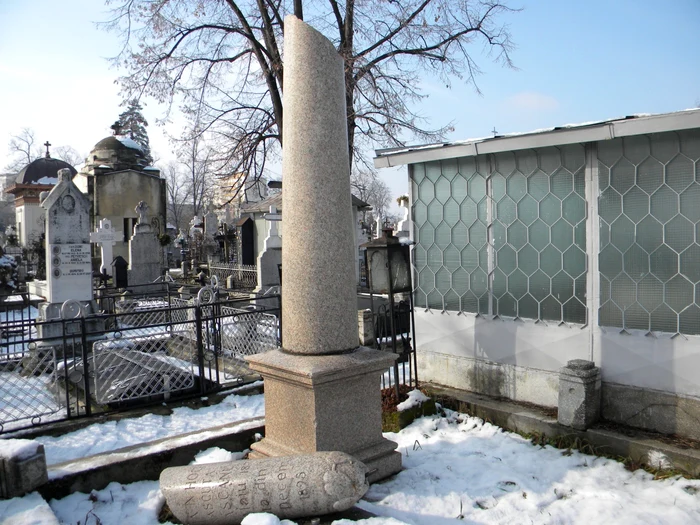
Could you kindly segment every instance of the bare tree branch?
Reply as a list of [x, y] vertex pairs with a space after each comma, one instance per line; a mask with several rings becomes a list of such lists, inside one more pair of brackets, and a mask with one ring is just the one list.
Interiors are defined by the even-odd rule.
[[119, 81], [127, 99], [150, 96], [167, 105], [166, 118], [175, 103], [196, 126], [191, 127], [198, 135], [217, 144], [212, 162], [217, 175], [225, 176], [238, 173], [257, 178], [261, 177], [270, 159], [280, 154], [282, 141], [284, 66], [282, 52], [285, 14], [302, 12], [307, 22], [332, 39], [345, 63], [346, 100], [349, 152], [356, 165], [362, 164], [361, 155], [367, 146], [401, 145], [407, 140], [439, 141], [451, 128], [451, 122], [433, 126], [414, 109], [425, 96], [417, 79], [426, 74], [449, 86], [455, 79], [473, 84], [478, 93], [479, 62], [485, 55], [511, 68], [512, 41], [504, 17], [513, 11], [504, 0], [407, 0], [403, 1], [347, 0], [135, 0], [107, 0], [113, 7], [113, 17], [103, 25], [122, 34], [124, 51], [113, 61], [126, 72]]

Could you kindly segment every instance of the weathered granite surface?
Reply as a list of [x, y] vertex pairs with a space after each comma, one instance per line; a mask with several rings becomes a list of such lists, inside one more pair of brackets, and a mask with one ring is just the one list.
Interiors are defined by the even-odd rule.
[[281, 518], [293, 518], [322, 515], [349, 509], [364, 495], [368, 488], [365, 465], [343, 452], [320, 452], [312, 455], [237, 461], [169, 468], [160, 473], [160, 486], [170, 509], [177, 518], [184, 523], [194, 525], [210, 525], [239, 523], [248, 514], [256, 512], [269, 512]]
[[251, 457], [256, 458], [334, 450], [346, 452], [366, 464], [370, 471], [369, 482], [375, 482], [401, 470], [401, 455], [395, 451], [397, 444], [382, 436], [380, 377], [396, 360], [396, 354], [361, 347], [347, 354], [327, 356], [310, 356], [290, 354], [276, 350], [249, 357], [251, 369], [260, 372], [265, 380], [266, 435], [263, 440], [252, 445]]
[[283, 134], [283, 228], [284, 236], [282, 298], [282, 326], [285, 350], [292, 353], [315, 354], [330, 354], [354, 348], [358, 345], [352, 211], [347, 133], [343, 61], [330, 41], [307, 24], [291, 15], [285, 18], [285, 106]]
[[0, 447], [0, 499], [7, 499], [22, 496], [47, 482], [48, 478], [44, 447], [43, 445], [35, 441], [23, 439], [5, 439]]
[[572, 427], [579, 430], [584, 430], [599, 419], [601, 405], [601, 375], [600, 370], [593, 362], [581, 359], [569, 360], [566, 366], [560, 369], [559, 376], [558, 420], [560, 424]]

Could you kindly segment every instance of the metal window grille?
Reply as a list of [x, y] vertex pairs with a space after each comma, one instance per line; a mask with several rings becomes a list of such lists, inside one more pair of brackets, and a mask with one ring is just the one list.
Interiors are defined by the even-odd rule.
[[648, 333], [659, 332], [694, 335], [700, 334], [700, 171], [700, 131], [693, 130], [647, 136], [638, 136], [602, 142], [598, 145], [600, 240], [599, 260], [601, 305], [599, 312], [599, 324], [603, 326], [643, 330]]
[[586, 244], [585, 158], [583, 145], [572, 145], [559, 148], [519, 151], [486, 156], [462, 158], [414, 165], [411, 173], [414, 201], [413, 212], [417, 244], [414, 250], [414, 262], [417, 275], [416, 305], [436, 309], [585, 324], [587, 320], [585, 293], [586, 287]]

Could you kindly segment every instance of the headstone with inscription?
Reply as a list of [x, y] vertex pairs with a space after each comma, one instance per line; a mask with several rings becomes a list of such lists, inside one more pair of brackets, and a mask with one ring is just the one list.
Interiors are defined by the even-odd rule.
[[128, 273], [128, 282], [130, 286], [154, 283], [160, 276], [162, 271], [162, 248], [157, 236], [148, 220], [148, 214], [149, 206], [142, 200], [135, 208], [139, 218], [129, 243], [130, 265]]
[[364, 464], [344, 452], [319, 452], [311, 455], [236, 461], [167, 468], [160, 475], [160, 487], [171, 511], [183, 523], [190, 525], [210, 525], [239, 523], [249, 513], [267, 512], [282, 518], [295, 518], [322, 515], [349, 509], [364, 495], [369, 486], [366, 477], [367, 469]]
[[91, 252], [89, 235], [90, 221], [89, 214], [90, 202], [71, 180], [70, 170], [64, 168], [58, 172], [59, 182], [40, 205], [46, 210], [46, 235], [48, 295], [46, 299], [50, 303], [61, 303], [70, 299], [85, 301], [92, 300], [92, 281]]
[[[70, 169], [60, 169], [58, 173], [59, 182], [40, 203], [46, 214], [46, 253], [47, 275], [46, 302], [40, 303], [38, 321], [46, 321], [61, 318], [61, 307], [64, 302], [70, 300], [79, 301], [83, 314], [90, 315], [97, 312], [97, 306], [93, 300], [92, 283], [92, 271], [90, 237], [90, 202], [72, 181]], [[60, 335], [60, 325], [38, 325], [39, 338]]]

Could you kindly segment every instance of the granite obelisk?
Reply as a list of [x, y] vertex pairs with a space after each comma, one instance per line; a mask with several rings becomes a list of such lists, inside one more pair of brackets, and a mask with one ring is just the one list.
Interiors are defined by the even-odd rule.
[[359, 347], [350, 183], [345, 96], [344, 63], [331, 42], [304, 22], [291, 15], [285, 18], [285, 78], [283, 138], [283, 220], [282, 287], [283, 349], [248, 358], [252, 368], [260, 372], [265, 381], [266, 437], [253, 446], [252, 458], [336, 450], [350, 453], [369, 467], [371, 481], [381, 479], [401, 469], [401, 456], [395, 450], [396, 444], [383, 438], [381, 428], [380, 376], [394, 361], [395, 355]]

